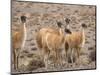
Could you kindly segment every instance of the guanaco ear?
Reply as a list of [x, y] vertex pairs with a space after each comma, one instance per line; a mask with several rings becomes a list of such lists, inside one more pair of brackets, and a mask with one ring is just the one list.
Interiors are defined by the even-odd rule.
[[57, 22], [58, 27], [60, 27], [61, 29], [62, 23], [61, 22]]
[[20, 18], [22, 23], [25, 23], [26, 21], [26, 16], [21, 16]]
[[87, 28], [87, 25], [84, 23], [82, 23], [82, 27], [85, 28]]

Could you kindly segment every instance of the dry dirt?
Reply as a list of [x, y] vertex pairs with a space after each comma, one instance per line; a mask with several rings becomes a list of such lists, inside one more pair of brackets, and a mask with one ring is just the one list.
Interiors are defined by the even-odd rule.
[[[27, 21], [26, 25], [27, 29], [27, 37], [25, 45], [23, 50], [21, 50], [19, 62], [19, 71], [15, 71], [13, 68], [13, 61], [12, 64], [12, 72], [30, 73], [35, 72], [55, 71], [71, 70], [82, 69], [95, 69], [96, 67], [96, 54], [95, 56], [96, 50], [96, 15], [96, 7], [91, 5], [92, 6], [86, 5], [78, 5], [60, 4], [43, 3], [29, 2], [19, 2], [15, 0], [12, 3], [12, 34], [13, 32], [13, 31], [17, 31], [19, 27], [20, 23], [20, 21], [19, 17], [22, 15], [26, 15], [27, 17]], [[71, 20], [69, 24], [72, 31], [81, 31], [81, 24], [84, 23], [87, 25], [87, 29], [85, 31], [86, 38], [86, 42], [84, 48], [83, 47], [81, 52], [80, 59], [80, 65], [74, 65], [73, 68], [70, 62], [68, 67], [67, 64], [60, 66], [59, 66], [56, 68], [51, 65], [50, 64], [50, 68], [46, 69], [44, 64], [40, 57], [38, 48], [37, 47], [35, 40], [35, 34], [40, 28], [47, 27], [56, 27], [56, 20], [60, 20], [64, 25], [65, 27], [66, 25], [65, 21], [64, 23], [64, 18], [69, 18]], [[42, 14], [42, 19], [41, 17]], [[62, 61], [64, 60], [63, 58]], [[60, 17], [59, 15], [60, 13]]]

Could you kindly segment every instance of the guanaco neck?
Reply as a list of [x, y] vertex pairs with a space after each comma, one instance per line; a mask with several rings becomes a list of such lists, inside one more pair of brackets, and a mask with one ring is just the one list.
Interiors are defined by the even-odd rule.
[[60, 27], [59, 32], [61, 40], [62, 38], [61, 42], [64, 42], [64, 33], [62, 29]]
[[21, 49], [25, 48], [24, 47], [27, 35], [27, 33], [26, 24], [24, 22], [23, 25], [22, 31], [23, 39]]
[[59, 30], [60, 35], [63, 35], [63, 31], [61, 27]]
[[68, 24], [67, 27], [68, 30], [70, 28]]
[[84, 28], [82, 28], [82, 48], [84, 46], [85, 42], [85, 35]]

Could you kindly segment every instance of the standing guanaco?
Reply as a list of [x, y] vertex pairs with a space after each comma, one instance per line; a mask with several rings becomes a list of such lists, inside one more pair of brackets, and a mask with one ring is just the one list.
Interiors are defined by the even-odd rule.
[[[78, 32], [71, 32], [71, 34], [65, 36], [65, 51], [66, 51], [66, 55], [68, 60], [68, 52], [70, 50], [71, 51], [70, 58], [71, 58], [71, 62], [73, 63], [73, 54], [74, 52], [77, 52], [77, 57], [79, 59], [79, 56], [80, 56], [80, 51], [82, 47], [84, 47], [84, 44], [85, 44], [85, 33], [84, 30], [87, 27], [86, 24], [84, 24], [84, 23], [81, 25], [82, 26], [82, 31], [78, 31]], [[66, 31], [67, 32], [67, 31]], [[74, 51], [74, 52], [73, 51]]]
[[13, 51], [12, 50], [13, 54], [13, 55], [14, 69], [17, 70], [18, 70], [19, 65], [18, 67], [19, 62], [18, 58], [19, 60], [19, 55], [21, 50], [24, 46], [26, 38], [26, 16], [21, 16], [20, 19], [22, 23], [20, 24], [19, 29], [20, 30], [12, 32], [12, 45]]
[[47, 68], [47, 59], [49, 55], [49, 54], [53, 52], [56, 59], [54, 60], [56, 65], [58, 62], [59, 64], [60, 59], [59, 61], [59, 51], [63, 45], [64, 43], [64, 31], [62, 31], [66, 28], [63, 29], [62, 27], [62, 23], [61, 22], [57, 22], [57, 24], [59, 28], [58, 30], [57, 30], [53, 28], [43, 28], [39, 30], [41, 31], [37, 32], [36, 41], [38, 46], [41, 51], [42, 49], [43, 54], [41, 55], [43, 55], [43, 59], [46, 66]]

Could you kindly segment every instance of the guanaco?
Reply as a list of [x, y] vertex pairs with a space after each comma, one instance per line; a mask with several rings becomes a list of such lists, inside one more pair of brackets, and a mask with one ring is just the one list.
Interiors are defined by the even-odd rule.
[[[71, 52], [70, 56], [72, 64], [74, 62], [73, 59], [73, 51], [76, 52], [77, 52], [77, 58], [79, 59], [81, 48], [84, 47], [85, 41], [85, 34], [84, 29], [87, 27], [86, 24], [83, 23], [81, 26], [82, 26], [82, 31], [74, 32], [71, 31], [71, 34], [66, 35], [65, 38], [65, 49], [67, 58], [68, 60], [68, 53], [69, 49]], [[67, 31], [66, 30], [66, 32], [67, 32]]]
[[14, 68], [16, 70], [18, 70], [19, 65], [18, 67], [19, 62], [18, 59], [19, 59], [19, 55], [21, 50], [24, 46], [26, 38], [26, 16], [22, 16], [20, 17], [22, 24], [20, 26], [18, 31], [16, 31], [12, 32], [12, 43], [13, 47], [12, 45], [13, 50], [13, 54]]
[[57, 30], [53, 28], [43, 28], [39, 30], [41, 31], [37, 32], [36, 41], [39, 48], [40, 49], [41, 49], [43, 54], [41, 55], [43, 55], [43, 59], [45, 63], [45, 64], [47, 68], [47, 62], [46, 62], [48, 57], [50, 53], [54, 52], [54, 55], [56, 59], [55, 60], [57, 63], [59, 60], [59, 49], [63, 46], [64, 42], [64, 32], [62, 28], [61, 29], [62, 23], [61, 22], [57, 22], [57, 24], [59, 28], [58, 30]]

